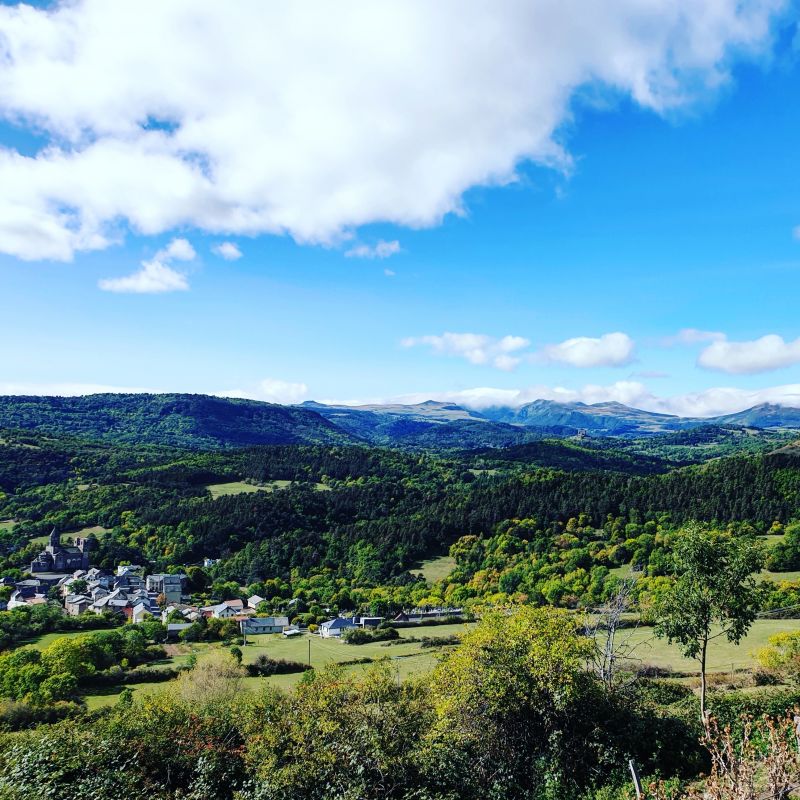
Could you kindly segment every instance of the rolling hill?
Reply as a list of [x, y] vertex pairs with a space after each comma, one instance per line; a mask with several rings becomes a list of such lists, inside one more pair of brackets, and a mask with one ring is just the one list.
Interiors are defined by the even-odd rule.
[[193, 449], [210, 449], [270, 444], [341, 444], [354, 442], [353, 437], [312, 410], [247, 400], [187, 394], [97, 394], [77, 397], [0, 396], [0, 428], [25, 429], [110, 442], [165, 445]]
[[251, 400], [189, 394], [99, 394], [77, 397], [0, 396], [0, 428], [31, 430], [110, 442], [165, 445], [193, 449], [213, 449], [271, 444], [364, 444], [410, 448], [458, 450], [517, 446], [547, 438], [568, 438], [583, 430], [593, 437], [629, 439], [687, 433], [712, 426], [743, 429], [789, 430], [800, 429], [800, 409], [765, 404], [734, 414], [708, 419], [684, 418], [632, 408], [618, 403], [582, 404], [538, 400], [517, 408], [498, 407], [477, 411], [454, 404], [432, 401], [411, 405], [334, 406], [311, 402], [292, 407]]

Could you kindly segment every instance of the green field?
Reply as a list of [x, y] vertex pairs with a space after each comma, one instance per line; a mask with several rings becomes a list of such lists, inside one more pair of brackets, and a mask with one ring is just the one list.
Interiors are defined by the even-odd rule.
[[[317, 669], [358, 658], [388, 659], [400, 679], [430, 672], [436, 664], [438, 655], [449, 648], [421, 648], [419, 641], [396, 644], [378, 643], [354, 646], [335, 639], [325, 639], [309, 634], [288, 638], [276, 633], [249, 637], [249, 644], [243, 648], [243, 663], [251, 663], [261, 654], [293, 661], [308, 662], [310, 641], [311, 665]], [[752, 668], [755, 663], [755, 653], [767, 643], [770, 636], [783, 631], [800, 631], [800, 620], [758, 620], [740, 646], [731, 645], [723, 638], [710, 644], [708, 666], [709, 673]], [[693, 674], [698, 672], [697, 662], [681, 657], [677, 647], [655, 637], [652, 628], [642, 627], [619, 633], [617, 642], [625, 641], [636, 647], [631, 664], [647, 664]], [[215, 642], [170, 646], [171, 656], [155, 666], [183, 666], [192, 653], [201, 659], [208, 654], [224, 648]], [[401, 638], [450, 635], [467, 631], [474, 623], [399, 629]], [[244, 678], [245, 687], [256, 689], [264, 684], [287, 690], [301, 680], [303, 673], [293, 673], [265, 678]], [[85, 697], [88, 707], [92, 709], [115, 703], [124, 686], [119, 686]], [[163, 684], [138, 684], [130, 687], [135, 694], [142, 695], [158, 691]], [[34, 646], [43, 647], [60, 636], [77, 634], [49, 634], [38, 639]], [[346, 665], [347, 671], [363, 670], [368, 664]]]
[[[84, 537], [93, 534], [100, 540], [111, 531], [109, 529], [99, 525], [86, 527], [76, 531], [61, 531], [62, 536], [79, 537]], [[49, 539], [49, 535], [41, 535], [30, 540], [30, 544], [46, 545]]]
[[[707, 668], [709, 672], [719, 672], [752, 667], [755, 663], [755, 656], [758, 650], [768, 644], [768, 638], [774, 634], [786, 631], [800, 631], [800, 620], [795, 619], [777, 620], [760, 619], [755, 622], [749, 634], [738, 646], [731, 644], [723, 637], [710, 643]], [[698, 672], [698, 662], [682, 657], [677, 647], [655, 637], [652, 628], [641, 627], [627, 631], [623, 630], [617, 637], [617, 643], [624, 641], [636, 647], [634, 655], [640, 662], [683, 672]]]
[[[252, 663], [259, 655], [266, 654], [273, 658], [307, 663], [310, 643], [311, 665], [318, 669], [332, 663], [339, 663], [359, 658], [389, 659], [400, 679], [428, 672], [432, 669], [442, 648], [422, 648], [420, 643], [411, 641], [400, 644], [375, 643], [355, 646], [336, 639], [326, 639], [309, 634], [288, 638], [277, 633], [248, 637], [248, 645], [243, 647], [243, 664]], [[224, 648], [215, 643], [170, 646], [174, 654], [156, 666], [183, 666], [193, 652], [200, 660], [205, 655]], [[401, 638], [432, 636], [444, 636], [468, 630], [474, 623], [399, 629]], [[243, 683], [252, 689], [266, 684], [285, 689], [293, 686], [302, 678], [303, 672], [265, 677], [245, 678]], [[98, 708], [115, 702], [124, 687], [120, 686], [85, 697], [89, 708]], [[134, 693], [151, 693], [164, 684], [138, 684], [130, 687]], [[347, 670], [362, 670], [369, 664], [348, 665]]]
[[[259, 485], [252, 484], [242, 481], [235, 481], [205, 486], [213, 498], [224, 496], [248, 493], [253, 493], [261, 491], [266, 492], [271, 492], [288, 488], [294, 483], [288, 480], [275, 480]], [[330, 487], [321, 483], [316, 483], [314, 488], [318, 491], [327, 491]]]
[[0, 520], [0, 531], [5, 530], [10, 530], [16, 524], [16, 520], [10, 519], [12, 520]]
[[58, 639], [65, 638], [74, 638], [94, 631], [71, 631], [65, 632], [44, 634], [34, 639], [23, 642], [22, 645], [32, 647], [38, 650], [43, 650]]
[[776, 582], [780, 582], [784, 581], [795, 582], [800, 581], [800, 571], [778, 572], [773, 572], [765, 570], [759, 574]]
[[[800, 581], [800, 571], [778, 572], [774, 572], [767, 570], [762, 570], [760, 575], [773, 581], [778, 582], [786, 581], [793, 582]], [[631, 565], [628, 564], [610, 569], [610, 574], [622, 578], [627, 577], [631, 571]], [[764, 539], [782, 539], [782, 536], [774, 536], [772, 537], [761, 537]], [[768, 543], [766, 547], [774, 546]]]
[[415, 572], [422, 575], [430, 584], [448, 576], [452, 572], [456, 565], [455, 559], [448, 555], [440, 557], [424, 560]]

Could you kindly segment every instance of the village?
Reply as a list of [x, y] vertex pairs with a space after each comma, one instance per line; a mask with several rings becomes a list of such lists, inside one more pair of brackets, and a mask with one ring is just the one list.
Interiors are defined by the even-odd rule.
[[66, 615], [77, 617], [85, 614], [114, 615], [124, 618], [124, 623], [135, 624], [156, 621], [164, 625], [167, 639], [188, 638], [188, 633], [197, 623], [212, 620], [232, 620], [245, 644], [247, 636], [279, 633], [288, 638], [306, 632], [327, 639], [343, 639], [350, 630], [374, 630], [388, 622], [399, 624], [420, 624], [462, 620], [464, 616], [462, 608], [433, 608], [402, 610], [389, 620], [382, 616], [343, 612], [320, 623], [304, 627], [287, 615], [266, 614], [266, 599], [256, 594], [245, 598], [220, 599], [208, 605], [193, 604], [191, 595], [187, 590], [187, 576], [183, 573], [148, 573], [143, 565], [119, 564], [113, 572], [89, 566], [93, 540], [77, 536], [72, 544], [62, 544], [60, 535], [53, 529], [44, 548], [31, 563], [28, 577], [17, 580], [0, 577], [0, 585], [13, 587], [8, 601], [0, 601], [0, 611], [11, 611], [16, 608], [58, 602]]

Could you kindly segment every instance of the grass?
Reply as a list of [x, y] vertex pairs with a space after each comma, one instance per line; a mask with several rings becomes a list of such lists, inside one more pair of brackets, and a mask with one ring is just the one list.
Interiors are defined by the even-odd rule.
[[776, 582], [788, 581], [793, 582], [800, 581], [800, 571], [776, 572], [765, 570], [759, 574]]
[[430, 584], [448, 576], [452, 572], [456, 565], [455, 559], [448, 555], [425, 560], [421, 564], [418, 571]]
[[19, 646], [29, 646], [41, 651], [57, 640], [63, 638], [74, 638], [94, 631], [82, 630], [80, 631], [59, 632], [43, 634], [33, 639], [22, 642]]
[[[795, 619], [777, 620], [760, 619], [755, 622], [748, 635], [738, 646], [730, 643], [723, 637], [710, 643], [707, 668], [709, 672], [724, 672], [736, 669], [753, 667], [756, 663], [755, 657], [758, 650], [767, 645], [769, 637], [780, 632], [800, 630], [800, 620]], [[670, 645], [664, 640], [655, 638], [652, 628], [643, 627], [622, 632], [618, 637], [618, 641], [624, 640], [636, 647], [635, 657], [643, 663], [647, 663], [684, 672], [698, 672], [698, 665], [696, 661], [684, 658], [676, 645]]]
[[[94, 534], [97, 539], [101, 539], [112, 530], [99, 525], [86, 527], [76, 531], [67, 531], [61, 532], [63, 536], [80, 537], [85, 537]], [[41, 536], [32, 538], [28, 543], [39, 545], [47, 545], [49, 539], [49, 535], [43, 535]]]
[[16, 523], [16, 520], [10, 519], [8, 520], [0, 520], [0, 531], [5, 530], [11, 530]]
[[[335, 639], [325, 639], [309, 634], [288, 638], [278, 634], [266, 634], [248, 637], [249, 645], [242, 647], [244, 664], [252, 663], [259, 655], [266, 654], [273, 658], [307, 662], [311, 641], [311, 665], [317, 669], [358, 658], [389, 659], [400, 680], [431, 671], [442, 648], [422, 648], [418, 641], [386, 646], [382, 643], [350, 645]], [[189, 645], [169, 645], [170, 657], [153, 666], [183, 666], [193, 653], [198, 659], [225, 648], [216, 643], [196, 643]], [[255, 690], [266, 685], [288, 691], [301, 680], [303, 672], [269, 676], [243, 678], [243, 686]], [[455, 633], [462, 633], [475, 623], [458, 624], [399, 629], [401, 638], [429, 636], [445, 636]], [[116, 703], [120, 693], [127, 687], [120, 685], [99, 691], [84, 698], [89, 709], [93, 710]], [[165, 683], [130, 685], [135, 696], [142, 696], [159, 690]], [[355, 664], [344, 667], [348, 672], [362, 670], [369, 664]]]
[[[206, 488], [214, 499], [223, 496], [260, 492], [272, 492], [278, 490], [286, 489], [292, 486], [293, 482], [288, 480], [275, 480], [259, 485], [252, 484], [244, 481], [235, 481], [209, 485]], [[318, 491], [327, 491], [330, 487], [321, 483], [316, 483], [314, 488]]]
[[[400, 680], [430, 672], [436, 664], [442, 648], [422, 648], [419, 642], [411, 641], [389, 645], [378, 643], [354, 646], [335, 639], [324, 639], [308, 634], [287, 638], [278, 633], [248, 637], [249, 645], [242, 647], [244, 664], [252, 663], [261, 654], [293, 661], [307, 662], [311, 642], [311, 665], [317, 669], [358, 658], [389, 659]], [[800, 630], [800, 620], [758, 620], [740, 646], [732, 645], [723, 638], [712, 643], [709, 650], [708, 671], [712, 673], [754, 667], [756, 652], [768, 643], [768, 638], [778, 632]], [[655, 637], [652, 628], [642, 627], [622, 632], [617, 641], [625, 640], [636, 646], [635, 656], [640, 662], [689, 673], [697, 673], [697, 662], [682, 657], [677, 647]], [[198, 659], [225, 648], [216, 642], [168, 646], [170, 657], [153, 666], [183, 666], [193, 653]], [[264, 677], [248, 677], [243, 679], [244, 687], [255, 690], [266, 685], [288, 691], [301, 680], [303, 672]], [[444, 636], [469, 630], [475, 623], [458, 624], [399, 629], [401, 639], [426, 636]], [[91, 710], [114, 704], [125, 687], [115, 686], [86, 696], [87, 707]], [[140, 697], [158, 691], [163, 683], [131, 685], [134, 695]], [[79, 634], [48, 634], [35, 641], [34, 646], [43, 647], [58, 637]], [[346, 672], [362, 671], [368, 664], [346, 665]]]

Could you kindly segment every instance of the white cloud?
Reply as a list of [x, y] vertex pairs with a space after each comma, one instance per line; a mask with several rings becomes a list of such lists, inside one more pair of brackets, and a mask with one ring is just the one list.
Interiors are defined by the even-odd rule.
[[[538, 385], [520, 388], [477, 387], [454, 391], [417, 392], [386, 398], [372, 398], [355, 401], [328, 400], [335, 405], [357, 405], [367, 403], [417, 403], [432, 399], [457, 403], [477, 410], [499, 405], [516, 407], [537, 399], [546, 399], [561, 402], [583, 402], [588, 404], [613, 401], [636, 408], [688, 417], [709, 417], [737, 412], [762, 403], [771, 403], [800, 408], [800, 384], [790, 384], [751, 390], [732, 387], [714, 387], [702, 391], [665, 397], [653, 394], [644, 384], [634, 381], [619, 381], [609, 385], [589, 384], [577, 389], [556, 386]], [[56, 383], [0, 382], [0, 395], [74, 396], [103, 393], [158, 393], [166, 391], [199, 391], [195, 389], [160, 389], [88, 383]], [[308, 398], [309, 391], [306, 384], [266, 378], [249, 389], [214, 391], [208, 393], [222, 397], [240, 397], [276, 403], [297, 404]]]
[[793, 238], [797, 239], [795, 240], [800, 240], [800, 225], [799, 225], [795, 227], [794, 227], [792, 232]]
[[384, 270], [384, 275], [388, 277], [393, 277], [397, 274], [392, 270], [387, 268], [385, 269]]
[[603, 335], [598, 338], [586, 337], [577, 337], [569, 339], [559, 344], [547, 345], [537, 354], [537, 358], [549, 362], [559, 363], [581, 368], [604, 366], [622, 366], [630, 363], [633, 357], [635, 343], [626, 333], [615, 332]]
[[612, 97], [628, 96], [641, 107], [661, 112], [683, 107], [726, 83], [732, 58], [762, 53], [769, 45], [771, 24], [786, 0], [696, 2], [692, 0], [554, 0], [462, 3], [457, 0], [283, 4], [246, 0], [223, 4], [210, 0], [119, 0], [77, 0], [46, 9], [0, 4], [0, 116], [39, 131], [48, 145], [33, 155], [0, 149], [0, 251], [26, 259], [71, 259], [75, 252], [106, 248], [125, 225], [147, 236], [191, 226], [216, 234], [288, 234], [303, 243], [339, 243], [357, 227], [377, 221], [415, 227], [437, 225], [447, 213], [463, 213], [462, 196], [471, 186], [508, 184], [522, 161], [568, 170], [571, 162], [560, 133], [575, 92], [588, 85]]
[[212, 248], [213, 252], [225, 260], [230, 261], [237, 260], [242, 257], [242, 253], [239, 247], [235, 243], [229, 242], [223, 242]]
[[130, 275], [119, 278], [101, 279], [98, 283], [99, 288], [105, 291], [120, 293], [154, 294], [189, 290], [187, 276], [158, 261], [144, 261], [140, 270]]
[[523, 359], [515, 353], [531, 345], [529, 340], [518, 336], [506, 336], [499, 339], [482, 334], [445, 332], [441, 335], [432, 335], [405, 338], [401, 342], [402, 347], [428, 346], [437, 354], [463, 358], [475, 365], [489, 365], [505, 371], [513, 370]]
[[724, 340], [713, 342], [701, 352], [698, 358], [698, 365], [704, 368], [734, 374], [754, 374], [778, 369], [800, 363], [800, 338], [787, 343], [781, 336], [770, 334], [755, 340], [738, 342]]
[[249, 389], [237, 389], [214, 392], [216, 396], [244, 398], [283, 404], [294, 404], [299, 403], [308, 398], [308, 386], [304, 383], [286, 381], [278, 379], [268, 378], [261, 381], [255, 386]]
[[168, 265], [172, 260], [191, 261], [197, 256], [193, 247], [186, 239], [176, 238], [165, 248], [157, 252], [152, 260], [142, 261], [140, 270], [130, 275], [119, 278], [101, 279], [98, 283], [99, 289], [116, 293], [129, 293], [146, 294], [165, 293], [175, 291], [185, 291], [189, 289], [188, 277], [183, 273], [173, 269]]
[[692, 328], [683, 328], [676, 335], [665, 338], [661, 340], [661, 344], [668, 347], [675, 345], [690, 345], [709, 342], [721, 341], [726, 339], [726, 335], [722, 332], [708, 331]]
[[634, 408], [687, 417], [707, 417], [734, 413], [762, 403], [773, 403], [800, 408], [800, 383], [750, 390], [731, 387], [714, 387], [702, 391], [665, 397], [653, 394], [644, 384], [634, 381], [620, 381], [609, 385], [587, 385], [577, 389], [539, 385], [516, 389], [482, 387], [442, 392], [418, 392], [389, 399], [393, 402], [415, 403], [430, 399], [451, 402], [480, 410], [491, 406], [504, 405], [515, 407], [540, 399], [553, 400], [559, 402], [581, 402], [589, 404], [604, 402], [619, 402]]
[[498, 405], [505, 405], [515, 407], [540, 399], [569, 403], [574, 402], [594, 403], [615, 401], [633, 406], [654, 398], [642, 383], [630, 381], [619, 381], [607, 386], [590, 384], [578, 389], [571, 389], [557, 386], [537, 385], [516, 389], [505, 389], [489, 387], [482, 387], [446, 392], [420, 392], [401, 396], [393, 399], [399, 402], [420, 402], [430, 399], [453, 402], [473, 408], [480, 409]]
[[154, 260], [164, 262], [173, 260], [188, 261], [194, 260], [196, 256], [196, 252], [191, 244], [185, 238], [176, 238], [171, 241], [167, 247], [157, 252], [155, 256]]
[[351, 248], [345, 252], [345, 256], [349, 258], [384, 259], [401, 252], [400, 242], [396, 240], [388, 242], [380, 239], [375, 245], [360, 244]]

